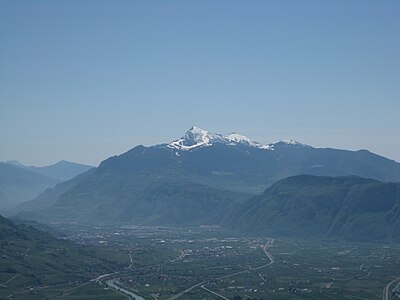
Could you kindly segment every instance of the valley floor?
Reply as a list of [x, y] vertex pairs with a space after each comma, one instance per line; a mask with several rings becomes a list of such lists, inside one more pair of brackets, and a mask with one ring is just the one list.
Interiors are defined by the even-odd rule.
[[32, 283], [24, 286], [26, 279], [23, 274], [0, 273], [1, 282], [7, 287], [0, 288], [0, 297], [14, 299], [138, 299], [181, 300], [222, 299], [379, 299], [393, 300], [392, 289], [397, 285], [395, 279], [399, 277], [400, 257], [400, 244], [368, 244], [348, 242], [241, 236], [223, 231], [213, 227], [180, 229], [160, 227], [120, 226], [101, 226], [69, 224], [55, 224], [61, 229], [65, 231], [70, 239], [77, 243], [111, 249], [124, 256], [126, 260], [125, 266], [116, 271], [97, 275], [85, 282], [68, 282], [54, 286], [36, 286]]

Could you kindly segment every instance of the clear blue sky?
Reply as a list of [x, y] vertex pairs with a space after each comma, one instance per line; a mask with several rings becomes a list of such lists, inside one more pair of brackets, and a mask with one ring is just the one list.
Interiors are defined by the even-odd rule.
[[0, 6], [0, 160], [16, 159], [26, 164], [44, 165], [63, 159], [96, 165], [109, 156], [121, 153], [138, 144], [151, 145], [179, 138], [192, 124], [213, 132], [227, 133], [235, 131], [266, 144], [281, 139], [293, 139], [315, 146], [351, 149], [367, 149], [400, 162], [400, 1], [326, 1], [322, 0], [230, 1], [108, 1], [94, 0], [36, 1], [1, 0]]

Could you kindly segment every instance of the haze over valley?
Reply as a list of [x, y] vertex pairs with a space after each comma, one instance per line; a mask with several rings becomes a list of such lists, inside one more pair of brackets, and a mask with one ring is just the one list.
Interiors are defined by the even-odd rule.
[[394, 300], [400, 298], [400, 55], [400, 2], [391, 0], [311, 1], [302, 0], [272, 1], [180, 1], [96, 1], [0, 0], [0, 269], [0, 299], [207, 300], [290, 300], [373, 299]]
[[[41, 297], [86, 297], [93, 293], [101, 297], [118, 297], [118, 293], [132, 298], [149, 296], [162, 299], [179, 298], [195, 299], [209, 294], [236, 299], [244, 291], [251, 292], [254, 296], [283, 298], [293, 294], [319, 297], [361, 293], [369, 297], [379, 293], [381, 286], [363, 286], [358, 292], [318, 274], [325, 268], [330, 268], [345, 278], [352, 274], [339, 270], [347, 266], [345, 258], [349, 255], [363, 262], [362, 257], [378, 251], [380, 243], [386, 245], [379, 264], [397, 264], [396, 246], [400, 238], [400, 183], [400, 164], [366, 150], [356, 151], [314, 147], [290, 140], [284, 140], [264, 145], [237, 133], [226, 135], [212, 133], [194, 126], [180, 138], [170, 142], [147, 147], [139, 145], [122, 154], [105, 159], [97, 168], [67, 162], [63, 162], [44, 168], [26, 167], [14, 161], [0, 164], [3, 168], [3, 182], [41, 182], [42, 177], [50, 181], [48, 186], [41, 186], [42, 192], [26, 201], [4, 202], [5, 212], [15, 223], [2, 217], [3, 275], [9, 282], [22, 277], [24, 281], [3, 285], [2, 296], [10, 298]], [[300, 244], [300, 256], [294, 263], [295, 268], [302, 268], [298, 261], [316, 264], [315, 271], [307, 275], [307, 279], [276, 280], [287, 273], [288, 256], [278, 254], [284, 249], [291, 251]], [[180, 266], [210, 257], [197, 274], [176, 275]], [[366, 283], [383, 276], [371, 266], [362, 263], [357, 276], [363, 277], [368, 272]], [[312, 250], [319, 259], [314, 262], [305, 256], [308, 247], [321, 243], [316, 238], [323, 239], [327, 249], [339, 249], [332, 252], [322, 249]], [[324, 266], [323, 257], [332, 255], [336, 256], [335, 251], [346, 253], [334, 266]], [[66, 260], [62, 275], [53, 277], [59, 260]], [[15, 184], [13, 190], [27, 194], [31, 185]], [[27, 256], [53, 262], [45, 268]], [[231, 286], [230, 276], [241, 280], [241, 285]], [[205, 272], [226, 264], [221, 272]], [[89, 269], [78, 262], [82, 259], [91, 265]], [[80, 274], [78, 278], [70, 276], [71, 271]], [[337, 288], [321, 289], [325, 285], [331, 287], [336, 283]], [[246, 261], [249, 266], [243, 269], [239, 266]], [[66, 236], [76, 244], [65, 241]], [[76, 176], [70, 178], [72, 172], [76, 172]], [[224, 260], [213, 263], [219, 257]], [[7, 293], [11, 289], [17, 294]], [[185, 276], [183, 283], [180, 276]]]

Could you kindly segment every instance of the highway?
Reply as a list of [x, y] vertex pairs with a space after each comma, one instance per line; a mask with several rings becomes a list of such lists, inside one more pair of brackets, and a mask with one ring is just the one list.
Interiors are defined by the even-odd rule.
[[269, 266], [276, 262], [275, 261], [275, 260], [271, 253], [268, 250], [269, 246], [275, 241], [273, 239], [269, 239], [264, 246], [263, 249], [264, 252], [270, 261], [270, 262], [264, 265], [253, 269], [254, 270], [258, 270]]
[[203, 284], [201, 287], [202, 288], [207, 291], [221, 298], [227, 300], [231, 300], [228, 298], [224, 297], [224, 296], [213, 291], [205, 287], [204, 286]]
[[15, 275], [9, 279], [5, 282], [6, 284], [10, 282], [14, 279], [20, 276], [20, 274], [17, 274]]
[[391, 282], [387, 284], [383, 290], [383, 300], [389, 300], [389, 298], [390, 286], [394, 284], [396, 282], [400, 280], [400, 277], [399, 277], [395, 279], [391, 281]]
[[[274, 242], [274, 239], [268, 239], [268, 240], [263, 247], [263, 250], [266, 255], [270, 261], [270, 262], [266, 264], [256, 268], [251, 268], [248, 270], [239, 271], [215, 278], [216, 279], [218, 280], [226, 278], [256, 270], [272, 265], [275, 261], [274, 257], [272, 255], [268, 250], [269, 246]], [[223, 299], [228, 300], [230, 300], [229, 299], [220, 294], [209, 289], [204, 286], [206, 284], [212, 281], [213, 280], [209, 280], [197, 284], [192, 286], [185, 290], [167, 299], [168, 300], [174, 300], [180, 297], [189, 292], [195, 288], [199, 286], [205, 290]]]
[[202, 285], [206, 283], [206, 281], [204, 281], [192, 286], [185, 290], [167, 299], [168, 300], [174, 300], [180, 297], [189, 292], [195, 288]]

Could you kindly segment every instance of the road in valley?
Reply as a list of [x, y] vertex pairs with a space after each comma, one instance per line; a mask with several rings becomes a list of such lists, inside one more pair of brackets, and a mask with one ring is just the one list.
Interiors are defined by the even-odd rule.
[[258, 270], [269, 266], [275, 263], [275, 260], [271, 253], [268, 250], [269, 246], [274, 242], [274, 239], [269, 239], [264, 246], [263, 249], [264, 252], [270, 261], [270, 262], [264, 265], [253, 269], [254, 270]]
[[[245, 273], [252, 271], [258, 270], [269, 266], [273, 264], [275, 261], [274, 257], [272, 255], [268, 250], [269, 246], [274, 242], [274, 239], [268, 239], [268, 240], [263, 247], [263, 250], [266, 255], [270, 261], [270, 262], [266, 264], [256, 268], [251, 268], [248, 270], [239, 271], [215, 278], [217, 280], [226, 278]], [[168, 300], [174, 300], [180, 297], [189, 292], [195, 288], [199, 286], [205, 290], [223, 299], [228, 300], [230, 300], [229, 299], [220, 294], [205, 287], [204, 285], [214, 280], [208, 280], [197, 284], [192, 286], [185, 290], [167, 299]]]
[[204, 281], [192, 286], [181, 292], [167, 299], [168, 300], [174, 300], [180, 297], [189, 292], [195, 288], [199, 286], [201, 286], [201, 285], [206, 283], [206, 281]]
[[201, 287], [202, 288], [207, 291], [225, 300], [229, 300], [231, 299], [227, 298], [224, 296], [205, 287], [204, 286], [203, 284]]
[[387, 284], [383, 290], [383, 300], [389, 300], [389, 298], [390, 286], [394, 284], [395, 283], [400, 280], [400, 276], [399, 278], [397, 278], [391, 281], [391, 282]]

